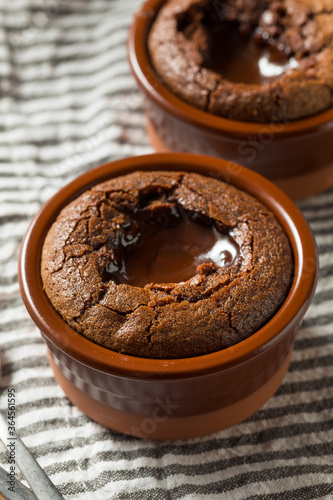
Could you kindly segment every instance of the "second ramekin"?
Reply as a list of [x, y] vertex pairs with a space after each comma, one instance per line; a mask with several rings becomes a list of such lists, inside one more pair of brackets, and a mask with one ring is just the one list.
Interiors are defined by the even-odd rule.
[[144, 95], [148, 130], [152, 145], [157, 152], [187, 152], [210, 155], [226, 159], [243, 165], [266, 177], [275, 183], [293, 199], [299, 199], [319, 192], [333, 186], [333, 109], [308, 118], [287, 123], [251, 123], [221, 118], [200, 110], [184, 102], [169, 91], [156, 74], [150, 60], [147, 44], [148, 34], [156, 16], [166, 0], [147, 0], [136, 15], [130, 31], [128, 43], [128, 54], [132, 71]]

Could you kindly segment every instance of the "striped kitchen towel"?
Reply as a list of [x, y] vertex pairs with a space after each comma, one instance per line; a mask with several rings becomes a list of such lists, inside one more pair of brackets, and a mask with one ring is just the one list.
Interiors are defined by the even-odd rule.
[[[17, 275], [17, 262], [20, 243], [30, 220], [44, 202], [63, 185], [79, 174], [99, 164], [121, 157], [152, 152], [146, 134], [141, 97], [130, 73], [126, 55], [126, 40], [133, 13], [140, 5], [140, 0], [0, 0], [0, 341], [3, 354], [3, 374], [0, 384], [0, 410], [7, 410], [8, 388], [15, 388], [17, 428], [23, 440], [67, 500], [174, 500], [178, 499], [269, 500], [333, 499], [333, 190], [304, 201], [300, 205], [314, 232], [320, 252], [320, 277], [317, 292], [297, 338], [290, 369], [279, 392], [254, 416], [232, 428], [204, 438], [175, 442], [157, 442], [133, 438], [110, 431], [93, 422], [70, 403], [56, 383], [47, 362], [45, 347], [20, 298]], [[8, 470], [8, 454], [0, 447], [0, 464]]]

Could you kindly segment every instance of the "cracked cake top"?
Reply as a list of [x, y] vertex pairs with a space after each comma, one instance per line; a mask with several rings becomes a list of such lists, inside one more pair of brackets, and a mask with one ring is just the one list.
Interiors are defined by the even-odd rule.
[[161, 8], [149, 34], [148, 45], [152, 63], [161, 79], [172, 92], [191, 105], [214, 114], [235, 120], [259, 122], [283, 122], [307, 117], [328, 109], [333, 106], [333, 0], [178, 0], [168, 0]]
[[114, 178], [93, 187], [82, 194], [63, 209], [49, 230], [43, 246], [41, 271], [44, 289], [53, 306], [71, 327], [94, 342], [113, 350], [135, 356], [155, 358], [180, 358], [202, 355], [228, 347], [246, 338], [266, 323], [282, 304], [289, 290], [293, 269], [293, 259], [288, 239], [274, 215], [259, 201], [246, 193], [217, 179], [193, 173], [177, 172], [149, 172], [145, 171]]

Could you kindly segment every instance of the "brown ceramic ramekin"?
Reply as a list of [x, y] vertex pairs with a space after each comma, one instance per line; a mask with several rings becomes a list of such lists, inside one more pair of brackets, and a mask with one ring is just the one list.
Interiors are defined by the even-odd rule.
[[147, 44], [148, 34], [159, 10], [166, 0], [147, 0], [137, 14], [131, 28], [128, 43], [129, 59], [132, 71], [145, 97], [145, 104], [148, 123], [148, 132], [154, 149], [158, 152], [168, 152], [172, 151], [197, 153], [220, 157], [243, 165], [261, 174], [273, 181], [293, 199], [299, 199], [324, 190], [333, 185], [333, 109], [308, 118], [287, 123], [251, 123], [225, 119], [197, 109], [179, 99], [166, 88], [156, 74], [150, 60]]
[[[19, 277], [22, 296], [29, 313], [40, 330], [47, 345], [50, 364], [58, 382], [72, 402], [93, 419], [108, 427], [131, 435], [159, 439], [183, 439], [212, 433], [237, 423], [251, 415], [267, 401], [278, 388], [288, 368], [295, 336], [314, 293], [318, 273], [317, 254], [311, 231], [301, 213], [291, 200], [272, 183], [252, 171], [217, 158], [180, 153], [151, 155], [124, 159], [90, 170], [67, 185], [45, 204], [33, 220], [22, 243], [19, 266]], [[190, 171], [216, 177], [232, 184], [256, 197], [274, 212], [288, 235], [293, 251], [295, 271], [289, 295], [277, 314], [261, 329], [245, 340], [227, 349], [203, 356], [181, 359], [148, 359], [120, 354], [98, 345], [82, 336], [67, 325], [53, 308], [44, 292], [40, 274], [41, 251], [45, 237], [51, 225], [63, 207], [88, 188], [109, 178], [138, 170], [162, 170]]]

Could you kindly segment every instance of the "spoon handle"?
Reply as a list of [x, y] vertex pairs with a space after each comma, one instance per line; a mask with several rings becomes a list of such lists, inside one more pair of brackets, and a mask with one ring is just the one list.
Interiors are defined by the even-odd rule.
[[[23, 485], [20, 481], [16, 480], [15, 488], [14, 492], [8, 489], [8, 473], [4, 469], [0, 467], [0, 499], [5, 498], [8, 500], [36, 500], [36, 496], [32, 492], [30, 489]], [[3, 496], [2, 498], [1, 493]]]
[[0, 438], [3, 442], [9, 451], [15, 450], [15, 461], [17, 465], [26, 479], [37, 499], [44, 500], [64, 500], [59, 492], [42, 469], [21, 440], [17, 433], [12, 431], [13, 435], [8, 436], [8, 425], [2, 414], [0, 412]]

